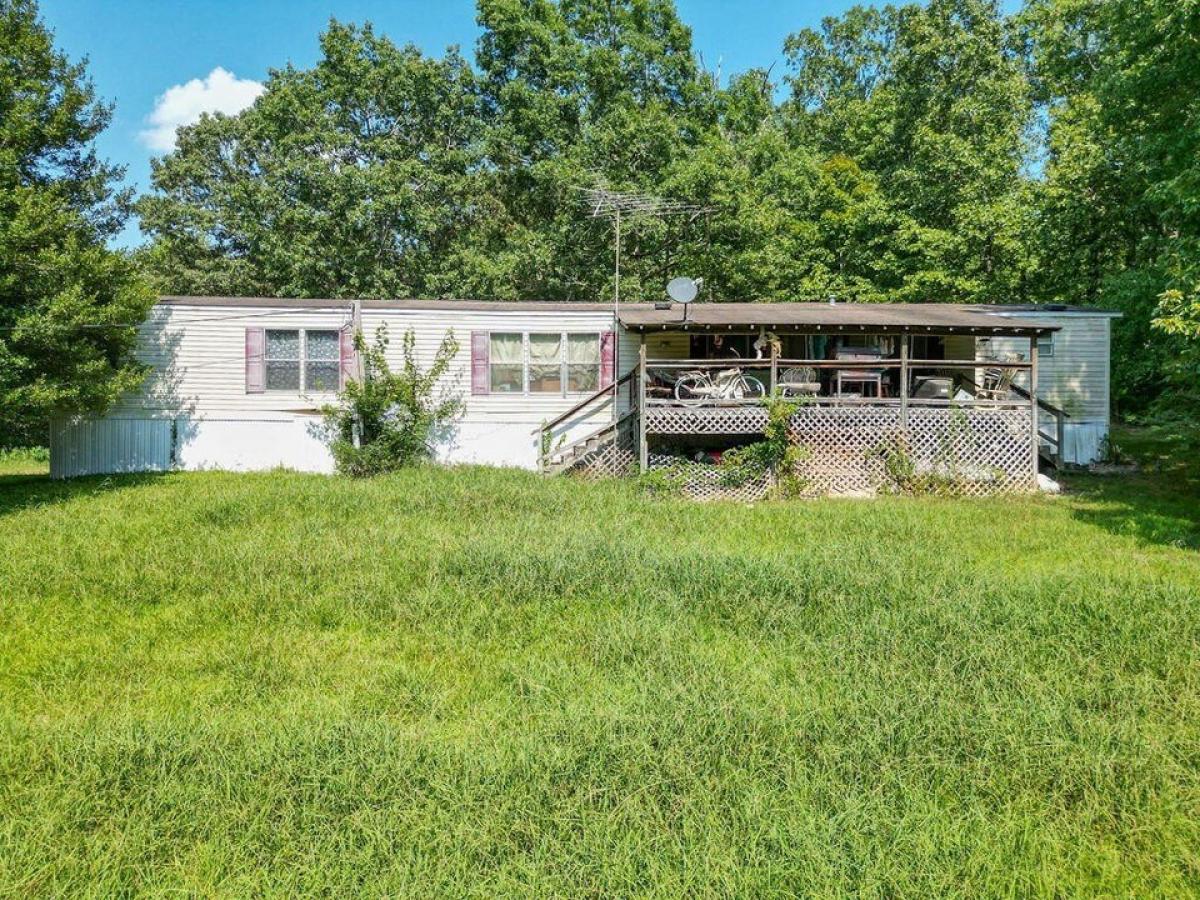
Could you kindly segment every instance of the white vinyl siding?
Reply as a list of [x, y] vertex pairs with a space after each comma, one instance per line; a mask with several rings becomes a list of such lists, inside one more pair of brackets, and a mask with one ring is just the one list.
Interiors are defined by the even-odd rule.
[[[310, 470], [327, 470], [331, 465], [313, 435], [320, 424], [320, 408], [335, 397], [331, 392], [277, 391], [245, 392], [245, 330], [249, 328], [339, 331], [350, 325], [350, 310], [344, 305], [326, 309], [162, 304], [155, 307], [139, 333], [137, 357], [152, 368], [141, 390], [122, 399], [110, 415], [150, 419], [175, 419], [184, 424], [179, 431], [179, 465], [190, 468], [268, 468], [277, 463]], [[368, 343], [384, 327], [390, 339], [386, 356], [393, 369], [403, 365], [403, 336], [411, 327], [417, 363], [430, 367], [443, 339], [452, 331], [460, 349], [436, 389], [463, 399], [463, 412], [439, 439], [438, 456], [448, 462], [477, 462], [535, 467], [537, 455], [536, 427], [571, 408], [583, 394], [567, 392], [541, 393], [512, 392], [472, 395], [470, 373], [471, 333], [562, 334], [598, 335], [616, 328], [611, 310], [533, 311], [475, 309], [364, 309], [363, 330]], [[567, 424], [569, 439], [612, 419], [612, 403], [598, 403]], [[618, 372], [625, 373], [637, 362], [637, 339], [618, 331]], [[628, 391], [626, 386], [618, 400], [619, 412], [628, 410]], [[562, 357], [565, 370], [570, 358], [568, 348]]]
[[350, 324], [349, 310], [342, 308], [289, 310], [279, 307], [237, 307], [156, 305], [139, 331], [136, 357], [152, 368], [140, 391], [120, 399], [112, 414], [149, 411], [162, 414], [195, 413], [237, 415], [313, 409], [331, 400], [332, 392], [278, 391], [246, 393], [245, 329], [249, 328], [338, 331]]
[[[1108, 422], [1110, 403], [1110, 353], [1111, 317], [1103, 314], [1074, 313], [1056, 316], [1049, 313], [1021, 313], [1022, 317], [1061, 327], [1053, 336], [1053, 352], [1048, 354], [1039, 351], [1038, 393], [1042, 399], [1065, 410], [1075, 422]], [[980, 356], [1013, 353], [1028, 359], [1029, 351], [1027, 338], [998, 337], [979, 342]], [[1028, 387], [1028, 375], [1023, 372], [1015, 381], [1023, 387]]]
[[[114, 412], [260, 413], [312, 409], [328, 401], [329, 394], [298, 391], [245, 393], [245, 328], [340, 331], [350, 323], [350, 311], [343, 307], [289, 310], [282, 307], [225, 307], [172, 305], [156, 305], [140, 330], [136, 356], [152, 369], [141, 390], [123, 398]], [[446, 390], [455, 386], [465, 403], [463, 420], [538, 424], [577, 403], [580, 394], [513, 392], [471, 396], [470, 391], [470, 341], [472, 332], [531, 334], [538, 333], [597, 335], [614, 329], [613, 313], [593, 310], [574, 312], [558, 309], [545, 311], [410, 309], [366, 309], [363, 313], [363, 334], [369, 343], [383, 327], [389, 335], [388, 361], [394, 368], [403, 364], [403, 333], [412, 328], [416, 358], [423, 367], [431, 365], [443, 338], [452, 331], [460, 349], [441, 383]], [[638, 338], [620, 330], [617, 349], [619, 374], [624, 374], [637, 364]]]

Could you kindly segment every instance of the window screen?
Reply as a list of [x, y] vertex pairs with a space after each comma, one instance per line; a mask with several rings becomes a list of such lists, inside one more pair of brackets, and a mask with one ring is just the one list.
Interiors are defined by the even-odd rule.
[[562, 334], [535, 334], [529, 334], [529, 392], [534, 393], [562, 393]]
[[524, 389], [523, 381], [524, 367], [523, 334], [519, 333], [492, 333], [489, 338], [490, 391], [499, 393], [510, 392], [521, 393]]
[[265, 372], [265, 388], [270, 391], [298, 392], [302, 391], [317, 392], [336, 391], [339, 387], [340, 353], [339, 332], [330, 330], [268, 329], [266, 333]]
[[265, 365], [266, 371], [265, 386], [267, 390], [286, 391], [299, 391], [301, 380], [301, 339], [299, 330], [288, 330], [268, 329], [266, 333], [266, 342]]
[[568, 392], [591, 392], [598, 389], [600, 374], [600, 341], [598, 332], [597, 333], [569, 334], [567, 340], [567, 348]]
[[306, 331], [305, 336], [305, 390], [312, 392], [327, 391], [335, 391], [339, 388], [340, 343], [338, 331]]

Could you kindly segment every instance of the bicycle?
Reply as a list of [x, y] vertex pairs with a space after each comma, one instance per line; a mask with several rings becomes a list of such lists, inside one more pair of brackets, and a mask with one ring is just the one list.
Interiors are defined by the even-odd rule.
[[674, 393], [677, 400], [683, 404], [694, 405], [709, 400], [732, 400], [737, 401], [763, 398], [766, 394], [766, 388], [759, 379], [751, 375], [746, 375], [739, 367], [717, 371], [714, 376], [703, 370], [686, 371], [682, 373], [676, 381]]

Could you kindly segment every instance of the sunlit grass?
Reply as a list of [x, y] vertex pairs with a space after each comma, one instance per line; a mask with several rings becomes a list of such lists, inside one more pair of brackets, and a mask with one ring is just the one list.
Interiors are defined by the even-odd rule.
[[1200, 886], [1200, 516], [1184, 495], [1140, 501], [1132, 482], [1078, 478], [1074, 497], [990, 501], [908, 500], [700, 506], [644, 499], [624, 484], [585, 485], [508, 471], [424, 469], [364, 483], [316, 476], [196, 474], [78, 481], [0, 480], [0, 895], [108, 895], [135, 892], [469, 895], [784, 894], [1190, 894]]
[[47, 474], [49, 470], [49, 454], [45, 448], [19, 448], [17, 449], [0, 449], [0, 476], [15, 475], [38, 475]]

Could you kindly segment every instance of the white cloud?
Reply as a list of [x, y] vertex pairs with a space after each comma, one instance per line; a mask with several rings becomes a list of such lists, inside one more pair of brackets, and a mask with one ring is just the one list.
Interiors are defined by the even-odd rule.
[[146, 120], [150, 127], [141, 131], [139, 136], [142, 142], [153, 150], [165, 153], [174, 150], [177, 128], [195, 123], [204, 112], [236, 113], [251, 105], [264, 89], [262, 83], [249, 79], [240, 79], [224, 68], [216, 67], [205, 78], [192, 80], [169, 88], [157, 98], [154, 108]]

